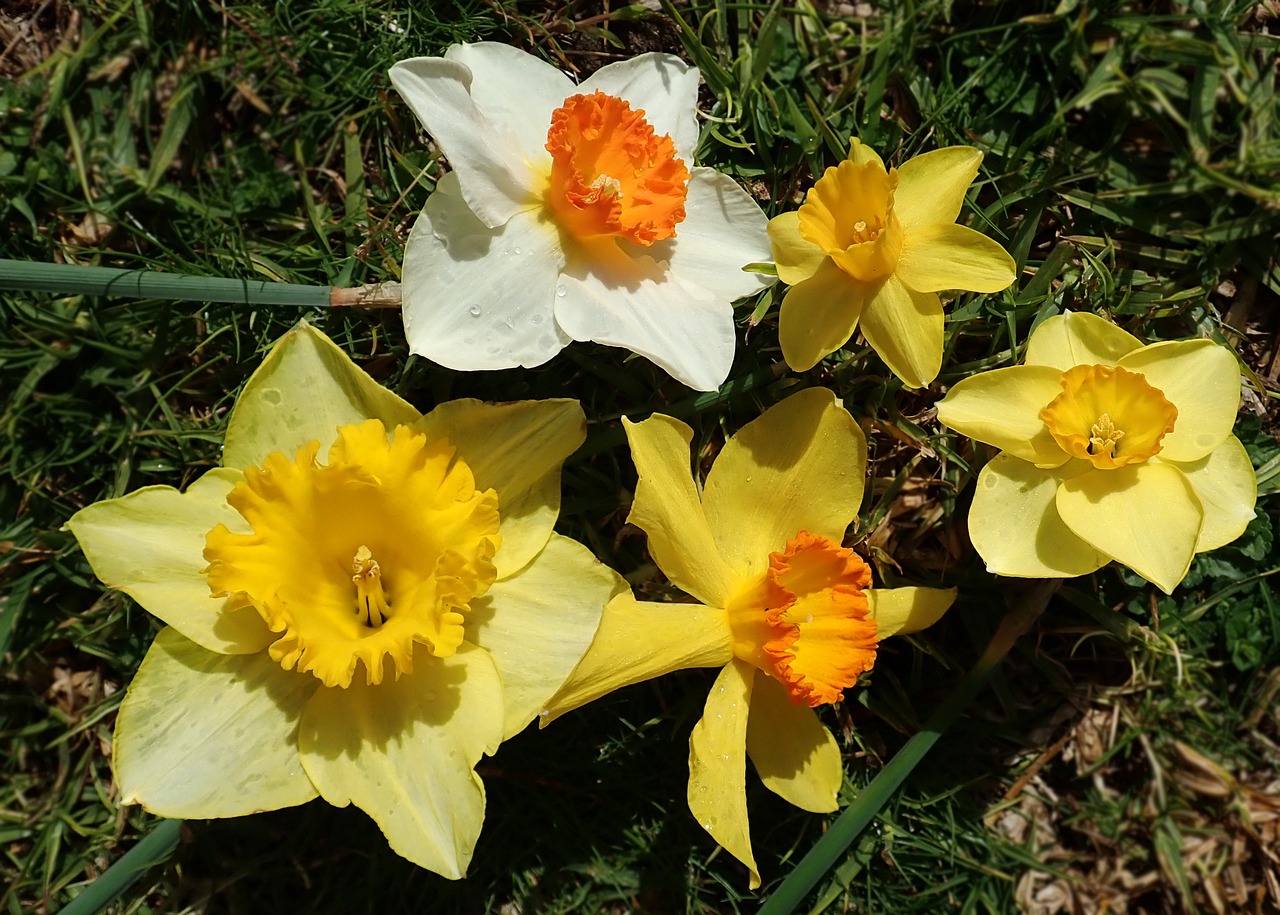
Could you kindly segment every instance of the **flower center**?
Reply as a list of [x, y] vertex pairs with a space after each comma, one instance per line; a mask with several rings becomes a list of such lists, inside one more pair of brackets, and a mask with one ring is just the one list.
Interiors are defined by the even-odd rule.
[[802, 237], [821, 248], [839, 266], [852, 277], [863, 282], [876, 282], [892, 274], [902, 246], [901, 230], [893, 213], [893, 198], [898, 179], [896, 170], [886, 171], [879, 161], [855, 162], [846, 160], [828, 169], [809, 191], [799, 211], [799, 231]]
[[856, 554], [829, 539], [800, 531], [783, 552], [770, 553], [768, 572], [729, 601], [728, 612], [736, 656], [756, 666], [784, 684], [793, 702], [815, 706], [839, 700], [844, 690], [874, 665], [877, 644], [876, 623], [870, 618], [865, 590], [870, 584], [870, 568]]
[[1139, 373], [1131, 372], [1118, 366], [1077, 365], [1061, 375], [1062, 392], [1041, 411], [1040, 416], [1059, 445], [1073, 457], [1088, 460], [1098, 469], [1111, 469], [1145, 461], [1159, 452], [1163, 436], [1173, 430], [1178, 410]]
[[670, 135], [657, 136], [641, 110], [635, 110], [625, 101], [599, 91], [571, 96], [553, 113], [546, 146], [553, 159], [545, 201], [561, 225], [579, 239], [614, 235], [644, 246], [676, 235], [675, 226], [685, 218], [684, 206], [690, 173], [676, 153]]
[[326, 464], [318, 463], [319, 442], [312, 440], [290, 458], [280, 451], [267, 455], [261, 467], [250, 467], [226, 499], [252, 527], [252, 534], [235, 534], [220, 524], [206, 534], [207, 579], [213, 596], [237, 598], [231, 606], [254, 607], [278, 638], [267, 651], [283, 668], [312, 673], [328, 686], [348, 687], [360, 664], [370, 685], [381, 683], [389, 665], [395, 676], [412, 671], [415, 644], [437, 657], [453, 655], [463, 640], [465, 616], [473, 599], [485, 593], [497, 575], [491, 560], [500, 544], [497, 496], [492, 490], [477, 492], [473, 473], [447, 440], [432, 441], [402, 425], [390, 437], [379, 420], [339, 427]]

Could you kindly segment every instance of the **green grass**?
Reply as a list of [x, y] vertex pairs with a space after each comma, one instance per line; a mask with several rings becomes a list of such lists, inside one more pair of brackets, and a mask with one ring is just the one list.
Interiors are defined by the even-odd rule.
[[[810, 901], [823, 912], [1006, 912], [1047, 887], [1138, 911], [1214, 910], [1211, 895], [1262, 887], [1264, 829], [1244, 813], [1275, 799], [1280, 604], [1271, 575], [1279, 569], [1273, 357], [1280, 278], [1280, 109], [1276, 97], [1277, 22], [1250, 4], [893, 4], [845, 19], [834, 4], [665, 3], [656, 15], [614, 3], [408, 2], [225, 5], [109, 2], [44, 8], [0, 71], [47, 56], [20, 80], [0, 79], [0, 257], [323, 285], [395, 280], [406, 234], [441, 168], [385, 74], [394, 60], [481, 38], [507, 41], [581, 70], [655, 47], [683, 54], [703, 69], [701, 158], [742, 180], [771, 212], [789, 207], [856, 134], [893, 161], [950, 143], [972, 143], [987, 154], [965, 218], [1012, 251], [1021, 276], [1004, 294], [959, 296], [949, 308], [947, 363], [932, 390], [908, 393], [856, 340], [803, 377], [776, 372], [778, 290], [741, 306], [734, 386], [700, 398], [621, 350], [577, 344], [539, 370], [458, 375], [408, 355], [397, 315], [0, 292], [0, 655], [0, 908], [55, 912], [156, 822], [115, 802], [107, 757], [114, 711], [157, 626], [125, 597], [102, 590], [62, 524], [79, 506], [154, 482], [182, 486], [216, 463], [230, 403], [269, 343], [302, 315], [317, 323], [381, 381], [422, 408], [449, 398], [579, 397], [591, 422], [587, 447], [566, 466], [562, 527], [653, 598], [672, 594], [625, 518], [635, 477], [616, 420], [664, 409], [692, 424], [700, 458], [800, 382], [833, 386], [871, 434], [873, 479], [856, 536], [886, 578], [959, 585], [962, 600], [939, 627], [884, 649], [867, 688], [824, 715], [847, 751], [844, 802], [854, 798], [973, 665], [1017, 587], [988, 577], [963, 536], [972, 478], [990, 452], [940, 429], [929, 410], [945, 386], [973, 371], [1013, 363], [1035, 323], [1066, 308], [1108, 313], [1145, 341], [1200, 334], [1236, 342], [1257, 386], [1238, 431], [1263, 473], [1260, 517], [1238, 544], [1201, 559], [1172, 599], [1114, 568], [1068, 583], [968, 713], [943, 739]], [[689, 671], [631, 689], [513, 740], [480, 767], [489, 791], [488, 819], [468, 881], [450, 884], [395, 857], [365, 815], [320, 804], [245, 819], [188, 823], [173, 861], [150, 872], [116, 904], [116, 911], [751, 912], [823, 832], [825, 818], [797, 812], [755, 783], [748, 789], [763, 893], [747, 893], [745, 872], [707, 839], [685, 808], [687, 741], [711, 676]], [[1220, 791], [1180, 746], [1186, 745], [1223, 766]]]

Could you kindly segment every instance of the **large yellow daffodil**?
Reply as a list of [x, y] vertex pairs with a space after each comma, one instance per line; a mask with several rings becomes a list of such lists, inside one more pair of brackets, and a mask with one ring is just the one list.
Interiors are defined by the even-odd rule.
[[582, 441], [586, 424], [578, 403], [564, 400], [487, 405], [474, 400], [449, 402], [424, 415], [367, 376], [322, 334], [304, 324], [285, 335], [250, 379], [231, 414], [221, 467], [204, 474], [184, 491], [157, 485], [86, 507], [67, 522], [100, 579], [132, 597], [164, 623], [120, 706], [112, 758], [121, 799], [167, 817], [227, 817], [301, 804], [318, 795], [339, 807], [352, 802], [375, 818], [395, 852], [452, 879], [464, 874], [484, 817], [484, 787], [472, 767], [533, 719], [587, 649], [605, 605], [622, 583], [578, 544], [551, 531], [558, 513], [560, 464]]
[[854, 137], [848, 159], [828, 169], [810, 190], [801, 209], [776, 216], [768, 226], [779, 278], [790, 285], [779, 314], [779, 337], [785, 361], [795, 370], [804, 371], [843, 345], [859, 327], [868, 343], [909, 387], [924, 387], [935, 378], [941, 365], [944, 317], [937, 291], [949, 289], [996, 293], [1015, 280], [1015, 263], [997, 242], [955, 222], [982, 158], [981, 151], [965, 146], [946, 147], [910, 159], [900, 167], [887, 170], [877, 154]]
[[1099, 316], [1072, 312], [1047, 320], [1030, 337], [1024, 365], [984, 372], [958, 382], [938, 405], [938, 419], [950, 428], [1003, 450], [980, 472], [968, 522], [972, 542], [992, 573], [1022, 577], [1067, 577], [1087, 574], [1114, 559], [1169, 593], [1184, 578], [1193, 556], [1238, 538], [1254, 515], [1257, 481], [1247, 453], [1231, 432], [1240, 399], [1240, 374], [1232, 352], [1206, 339], [1170, 341], [1147, 345]]
[[912, 588], [871, 590], [869, 567], [841, 542], [862, 501], [867, 445], [857, 424], [828, 390], [814, 387], [787, 398], [729, 438], [700, 489], [689, 474], [691, 429], [676, 419], [660, 414], [638, 423], [624, 421], [639, 479], [629, 520], [647, 532], [651, 554], [673, 583], [692, 595], [700, 604], [640, 603], [627, 591], [610, 602], [589, 652], [547, 709], [545, 721], [621, 687], [684, 668], [721, 667], [701, 719], [691, 734], [688, 801], [691, 812], [714, 839], [749, 868], [752, 888], [760, 882], [750, 843], [745, 792], [746, 760], [749, 756], [766, 786], [793, 804], [814, 812], [833, 812], [843, 772], [838, 745], [812, 708], [835, 700], [873, 665], [880, 640], [931, 626], [953, 602], [955, 590]]

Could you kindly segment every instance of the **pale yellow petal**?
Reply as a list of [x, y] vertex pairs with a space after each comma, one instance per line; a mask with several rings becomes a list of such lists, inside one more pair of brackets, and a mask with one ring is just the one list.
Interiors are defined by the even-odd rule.
[[826, 256], [820, 247], [806, 240], [799, 233], [799, 211], [788, 211], [770, 220], [767, 229], [772, 247], [772, 255], [776, 264], [778, 277], [783, 282], [793, 286], [812, 277]]
[[837, 793], [844, 778], [840, 750], [831, 732], [820, 722], [816, 713], [809, 706], [792, 704], [785, 687], [771, 677], [760, 675], [755, 678], [750, 700], [750, 711], [746, 737], [746, 751], [765, 785], [793, 805], [812, 812], [825, 813], [837, 810]]
[[801, 530], [841, 542], [862, 501], [866, 460], [866, 442], [860, 427], [830, 390], [823, 388], [808, 388], [785, 399], [742, 428], [726, 442], [707, 477], [703, 495], [704, 513], [721, 555], [740, 580], [764, 573], [770, 552], [781, 551]]
[[1117, 363], [1123, 368], [1142, 374], [1151, 385], [1159, 389], [1178, 411], [1173, 430], [1161, 440], [1161, 457], [1173, 461], [1194, 461], [1204, 457], [1224, 442], [1231, 433], [1238, 411], [1241, 393], [1241, 379], [1237, 359], [1232, 351], [1207, 339], [1159, 342], [1127, 354]]
[[582, 408], [576, 400], [558, 399], [490, 404], [469, 398], [440, 404], [415, 425], [431, 439], [448, 438], [474, 473], [478, 490], [494, 489], [498, 496], [502, 544], [494, 560], [500, 580], [520, 570], [544, 547], [558, 516], [561, 496], [560, 477], [563, 461], [584, 442], [586, 426]]
[[1057, 492], [1056, 507], [1067, 527], [1097, 550], [1129, 568], [1169, 594], [1187, 573], [1197, 543], [1203, 515], [1199, 500], [1186, 476], [1172, 464], [1151, 461], [1110, 470], [1097, 470], [1066, 480]]
[[712, 687], [702, 717], [694, 727], [690, 737], [690, 777], [688, 787], [688, 801], [691, 814], [716, 842], [748, 868], [750, 889], [760, 886], [760, 878], [751, 848], [745, 786], [746, 762], [746, 735], [756, 669], [745, 662], [735, 660], [723, 668]]
[[540, 723], [544, 725], [565, 713], [623, 687], [683, 669], [723, 666], [733, 658], [732, 638], [725, 610], [694, 604], [637, 602], [629, 590], [615, 596], [605, 609], [593, 642], [586, 654], [556, 695], [546, 703], [546, 713]]
[[850, 149], [847, 159], [856, 164], [863, 164], [867, 162], [874, 162], [883, 170], [885, 165], [878, 153], [855, 137], [850, 137]]
[[907, 233], [931, 224], [954, 223], [959, 214], [968, 189], [975, 178], [983, 156], [977, 149], [965, 146], [954, 146], [931, 151], [910, 159], [897, 169], [898, 183], [894, 198], [894, 211]]
[[889, 277], [873, 294], [864, 307], [860, 323], [863, 335], [888, 366], [909, 388], [926, 387], [936, 376], [941, 366], [944, 317], [941, 302], [935, 293], [914, 292], [894, 277]]
[[623, 423], [639, 478], [628, 521], [637, 525], [649, 535], [648, 548], [655, 561], [672, 582], [701, 602], [713, 606], [724, 606], [734, 586], [734, 578], [719, 552], [706, 519], [692, 476], [689, 446], [693, 431], [682, 422], [666, 415], [656, 414], [640, 423], [634, 423], [624, 417]]
[[228, 599], [211, 597], [204, 571], [208, 563], [203, 558], [206, 533], [220, 522], [236, 533], [249, 531], [242, 517], [226, 503], [226, 496], [242, 475], [237, 471], [216, 468], [193, 482], [183, 494], [168, 486], [145, 487], [120, 498], [95, 503], [75, 513], [66, 525], [79, 542], [96, 575], [110, 587], [125, 592], [155, 616], [207, 650], [228, 654], [258, 652], [275, 638], [253, 608], [224, 609]]
[[1016, 269], [1013, 259], [998, 242], [970, 228], [948, 223], [921, 226], [907, 234], [895, 270], [896, 277], [916, 292], [935, 292], [943, 290], [961, 290], [989, 293], [1001, 291], [1011, 285], [1016, 278]]
[[473, 768], [482, 756], [494, 753], [503, 736], [502, 684], [497, 668], [487, 652], [465, 643], [449, 658], [433, 658], [424, 650], [415, 651], [413, 673], [371, 687], [358, 677], [349, 689], [327, 688], [317, 692], [303, 714], [299, 745], [305, 770], [325, 800], [339, 807], [352, 803], [373, 817], [395, 853], [422, 867], [454, 880], [464, 876], [484, 819], [485, 788]]
[[806, 371], [827, 355], [845, 345], [856, 329], [870, 287], [852, 278], [829, 258], [824, 260], [811, 277], [791, 287], [785, 295], [779, 313], [779, 340], [785, 361], [794, 371]]
[[1040, 411], [1062, 392], [1060, 371], [1049, 366], [1025, 365], [997, 369], [972, 375], [957, 382], [937, 405], [937, 417], [944, 425], [971, 438], [994, 446], [1012, 455], [1041, 466], [1053, 467], [1063, 464], [1070, 457], [1057, 443], [1040, 417]]
[[1027, 365], [1046, 365], [1064, 371], [1076, 365], [1088, 364], [1114, 365], [1124, 355], [1142, 347], [1141, 341], [1104, 318], [1094, 314], [1068, 312], [1047, 319], [1033, 332], [1028, 342], [1025, 361]]
[[240, 469], [259, 464], [268, 453], [279, 450], [290, 456], [310, 440], [321, 441], [320, 460], [326, 459], [328, 446], [336, 439], [336, 427], [373, 418], [381, 419], [389, 431], [399, 424], [412, 425], [421, 414], [402, 399], [377, 383], [324, 334], [302, 321], [279, 340], [247, 382], [232, 411], [224, 443], [223, 466]]
[[910, 634], [927, 628], [939, 620], [953, 604], [957, 594], [957, 588], [941, 589], [918, 587], [904, 587], [888, 589], [870, 589], [865, 592], [868, 598], [869, 614], [875, 621], [877, 639], [882, 640], [900, 634]]
[[113, 738], [113, 766], [122, 804], [136, 803], [161, 816], [199, 819], [238, 816], [302, 804], [316, 796], [316, 790], [302, 768], [298, 748], [298, 725], [304, 707], [321, 683], [312, 676], [284, 670], [263, 652], [250, 655], [220, 655], [205, 650], [170, 627], [158, 632], [123, 700]]
[[568, 538], [553, 533], [544, 550], [516, 575], [496, 582], [483, 597], [473, 600], [466, 624], [467, 640], [490, 652], [501, 672], [505, 707], [504, 739], [514, 736], [540, 713], [586, 653], [595, 636], [606, 604], [627, 587], [621, 577], [597, 560], [588, 549]]
[[1108, 557], [1084, 541], [1069, 529], [1058, 514], [1055, 502], [1057, 490], [1064, 479], [1093, 469], [1084, 461], [1074, 461], [1058, 469], [1041, 469], [1012, 455], [1000, 454], [980, 471], [968, 519], [970, 538], [990, 573], [1013, 577], [1042, 578], [1072, 577], [1091, 573], [1108, 562]]
[[1196, 461], [1174, 464], [1184, 474], [1194, 490], [1202, 506], [1204, 517], [1195, 548], [1196, 552], [1212, 550], [1231, 542], [1241, 535], [1254, 516], [1257, 493], [1256, 475], [1248, 454], [1238, 439], [1232, 435], [1207, 456]]

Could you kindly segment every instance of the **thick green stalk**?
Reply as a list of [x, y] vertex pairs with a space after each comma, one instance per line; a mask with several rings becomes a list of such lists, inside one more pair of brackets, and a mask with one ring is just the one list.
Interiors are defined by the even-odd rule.
[[60, 911], [59, 915], [94, 915], [103, 911], [150, 868], [167, 860], [177, 846], [183, 820], [166, 819], [161, 821], [129, 851]]

